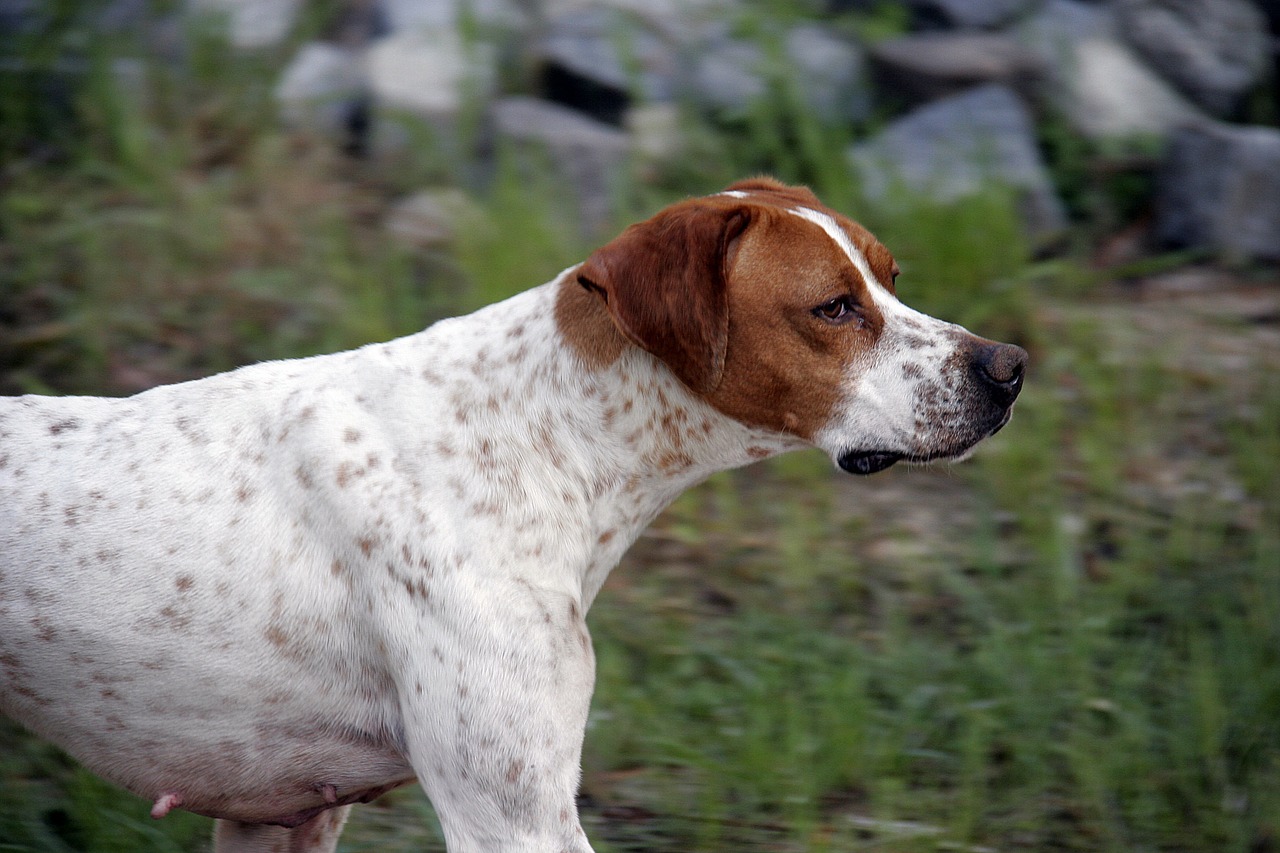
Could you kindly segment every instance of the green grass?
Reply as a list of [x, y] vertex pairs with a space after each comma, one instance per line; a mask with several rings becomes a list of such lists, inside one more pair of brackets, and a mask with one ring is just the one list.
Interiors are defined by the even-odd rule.
[[[942, 472], [895, 470], [864, 481], [842, 477], [815, 451], [720, 475], [676, 501], [624, 561], [590, 614], [600, 671], [584, 758], [584, 821], [598, 851], [859, 850], [1268, 851], [1280, 840], [1280, 387], [1261, 358], [1219, 371], [1189, 359], [1176, 335], [1142, 334], [1099, 298], [1100, 281], [1066, 261], [1034, 265], [1008, 198], [997, 191], [940, 208], [913, 199], [891, 210], [866, 206], [840, 155], [847, 132], [815, 123], [780, 79], [769, 99], [728, 125], [697, 118], [691, 157], [662, 171], [620, 179], [615, 227], [683, 194], [707, 192], [760, 169], [812, 184], [824, 198], [866, 222], [899, 257], [906, 302], [1033, 351], [1029, 384], [1012, 424], [968, 463]], [[336, 349], [415, 330], [441, 315], [485, 303], [546, 279], [590, 249], [554, 188], [510, 159], [470, 191], [482, 214], [449, 252], [401, 247], [381, 229], [381, 215], [413, 174], [440, 179], [445, 161], [433, 150], [394, 175], [345, 160], [320, 141], [280, 131], [262, 87], [276, 60], [225, 63], [211, 35], [175, 74], [149, 64], [147, 87], [127, 95], [111, 84], [105, 46], [63, 114], [47, 114], [13, 87], [0, 89], [5, 125], [0, 222], [0, 390], [117, 393], [261, 359]], [[97, 780], [54, 749], [0, 724], [0, 851], [207, 850], [208, 821], [180, 812], [152, 823], [146, 803]], [[432, 812], [417, 789], [357, 809], [341, 850], [443, 850]], [[30, 145], [35, 129], [57, 154]], [[1248, 331], [1218, 324], [1215, 335]]]

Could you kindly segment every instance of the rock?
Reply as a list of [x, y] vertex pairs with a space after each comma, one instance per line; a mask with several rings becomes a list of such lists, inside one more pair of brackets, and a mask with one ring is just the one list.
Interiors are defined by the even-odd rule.
[[1126, 41], [1155, 69], [1198, 105], [1216, 115], [1227, 116], [1237, 109], [1243, 96], [1260, 81], [1268, 65], [1270, 51], [1266, 31], [1266, 21], [1260, 9], [1247, 0], [1115, 0], [1119, 26]]
[[870, 113], [871, 99], [865, 56], [857, 45], [834, 36], [826, 28], [816, 25], [801, 25], [790, 30], [786, 36], [785, 49], [793, 79], [806, 105], [830, 122], [862, 121]]
[[932, 24], [963, 29], [993, 29], [1007, 24], [1036, 5], [1039, 0], [909, 0], [910, 5], [918, 18], [926, 25]]
[[913, 103], [925, 102], [956, 94], [975, 85], [987, 83], [1002, 83], [1015, 87], [1029, 95], [1035, 82], [1043, 72], [1042, 64], [1033, 52], [1008, 35], [989, 33], [934, 32], [889, 39], [872, 47], [870, 53], [874, 76], [879, 90]]
[[715, 110], [728, 113], [743, 113], [755, 101], [765, 96], [768, 90], [764, 51], [757, 44], [736, 40], [717, 40], [707, 45], [696, 65], [691, 81], [694, 98], [700, 103]]
[[1280, 261], [1280, 129], [1254, 126], [1232, 126], [1219, 123], [1204, 122], [1179, 129], [1172, 137], [1164, 168], [1160, 171], [1156, 203], [1155, 235], [1166, 246], [1205, 247], [1239, 258]]
[[367, 62], [370, 91], [380, 105], [399, 109], [427, 118], [452, 117], [460, 110], [466, 97], [473, 95], [484, 96], [492, 92], [495, 81], [492, 50], [485, 44], [468, 44], [454, 31], [446, 29], [435, 32], [411, 30], [377, 41], [369, 50]]
[[1091, 139], [1148, 135], [1162, 137], [1178, 125], [1203, 118], [1203, 114], [1149, 68], [1117, 36], [1115, 19], [1107, 6], [1092, 6], [1072, 0], [1048, 0], [1040, 12], [1018, 28], [1018, 39], [1030, 49], [1047, 70], [1041, 90], [1045, 98], [1063, 114], [1073, 128]]
[[624, 122], [634, 153], [641, 159], [652, 162], [673, 161], [683, 148], [684, 139], [681, 129], [682, 116], [679, 106], [672, 103], [657, 103], [634, 106], [627, 111]]
[[530, 23], [529, 14], [514, 0], [380, 0], [379, 6], [388, 28], [392, 33], [413, 30], [439, 31], [446, 29], [456, 31], [462, 25], [468, 23], [501, 30], [518, 30], [526, 28]]
[[459, 116], [473, 101], [482, 104], [491, 98], [496, 84], [494, 51], [488, 44], [467, 42], [452, 28], [437, 31], [406, 30], [375, 42], [368, 50], [366, 61], [368, 89], [373, 102], [373, 148], [380, 157], [396, 156], [408, 149], [418, 130], [427, 126], [437, 143], [448, 149], [454, 144]]
[[[561, 105], [526, 97], [519, 96], [500, 99], [492, 107], [493, 125], [499, 144], [506, 143], [521, 157], [523, 167], [535, 169], [544, 163], [551, 167], [558, 181], [570, 189], [578, 200], [584, 226], [589, 230], [608, 221], [612, 210], [613, 182], [626, 168], [631, 152], [629, 137], [623, 131]], [[537, 151], [546, 156], [546, 161], [540, 161]]]
[[187, 0], [187, 12], [197, 16], [212, 16], [225, 17], [228, 28], [228, 38], [234, 47], [245, 49], [255, 49], [276, 46], [285, 40], [295, 25], [302, 5], [301, 0]]
[[413, 248], [428, 249], [446, 247], [455, 240], [460, 229], [476, 227], [485, 218], [482, 209], [463, 191], [453, 188], [440, 188], [420, 191], [391, 205], [385, 220], [385, 228], [402, 243]]
[[364, 92], [365, 82], [360, 58], [351, 51], [329, 43], [316, 41], [303, 45], [281, 75], [275, 90], [275, 96], [285, 121], [294, 126], [311, 128], [333, 135], [346, 130]]
[[691, 87], [697, 101], [715, 110], [730, 114], [740, 114], [785, 82], [790, 82], [806, 107], [829, 122], [860, 121], [869, 114], [871, 101], [865, 57], [859, 47], [834, 36], [819, 26], [801, 25], [786, 32], [781, 47], [784, 61], [775, 60], [758, 43], [726, 38], [717, 39], [705, 46], [693, 72]]
[[533, 58], [541, 73], [543, 90], [548, 98], [615, 125], [621, 124], [626, 107], [635, 99], [648, 102], [672, 101], [677, 93], [679, 77], [679, 56], [675, 44], [638, 16], [614, 8], [599, 6], [557, 17], [548, 24], [547, 35], [535, 46]]
[[1053, 189], [1036, 145], [1031, 116], [1011, 88], [992, 83], [920, 108], [895, 121], [870, 140], [850, 149], [849, 157], [871, 199], [888, 199], [899, 185], [942, 202], [950, 202], [982, 191], [985, 186], [1003, 184], [1017, 191], [1028, 234], [1037, 239], [1049, 238], [1066, 226], [1064, 206]]

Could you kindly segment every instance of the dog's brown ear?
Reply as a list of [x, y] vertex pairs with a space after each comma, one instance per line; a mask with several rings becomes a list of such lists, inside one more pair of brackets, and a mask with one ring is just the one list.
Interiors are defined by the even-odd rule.
[[651, 219], [630, 227], [618, 237], [593, 253], [577, 272], [578, 283], [603, 299], [616, 326], [631, 341], [660, 359], [692, 390], [707, 394], [718, 385], [723, 371], [728, 333], [727, 275], [732, 250], [749, 221], [747, 208], [702, 200], [690, 201], [667, 209]]

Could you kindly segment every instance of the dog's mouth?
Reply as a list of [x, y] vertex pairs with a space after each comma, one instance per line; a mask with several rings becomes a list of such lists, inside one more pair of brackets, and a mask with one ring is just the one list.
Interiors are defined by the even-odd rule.
[[873, 474], [885, 470], [904, 458], [904, 454], [882, 451], [852, 451], [841, 455], [837, 460], [839, 467], [850, 473], [864, 476]]
[[981, 441], [997, 433], [1007, 425], [1013, 415], [1011, 405], [997, 421], [986, 431], [960, 447], [922, 454], [913, 454], [895, 451], [877, 450], [856, 450], [843, 453], [836, 459], [839, 467], [849, 473], [865, 476], [881, 472], [901, 461], [922, 464], [946, 459], [961, 460]]

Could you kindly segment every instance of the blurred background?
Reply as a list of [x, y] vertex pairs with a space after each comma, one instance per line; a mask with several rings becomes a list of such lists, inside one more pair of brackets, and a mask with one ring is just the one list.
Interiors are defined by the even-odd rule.
[[[634, 546], [590, 613], [600, 672], [586, 744], [580, 809], [598, 851], [1280, 851], [1280, 96], [1274, 0], [0, 0], [0, 393], [125, 394], [270, 358], [298, 356], [392, 338], [540, 283], [663, 204], [762, 172], [811, 186], [828, 203], [868, 225], [899, 258], [905, 302], [1032, 351], [1030, 379], [1012, 424], [965, 464], [846, 478], [815, 451], [720, 475], [680, 499]], [[183, 812], [151, 822], [148, 804], [98, 781], [51, 747], [0, 721], [0, 851], [207, 851], [209, 821]], [[355, 810], [343, 851], [444, 850], [430, 807], [414, 787]]]

